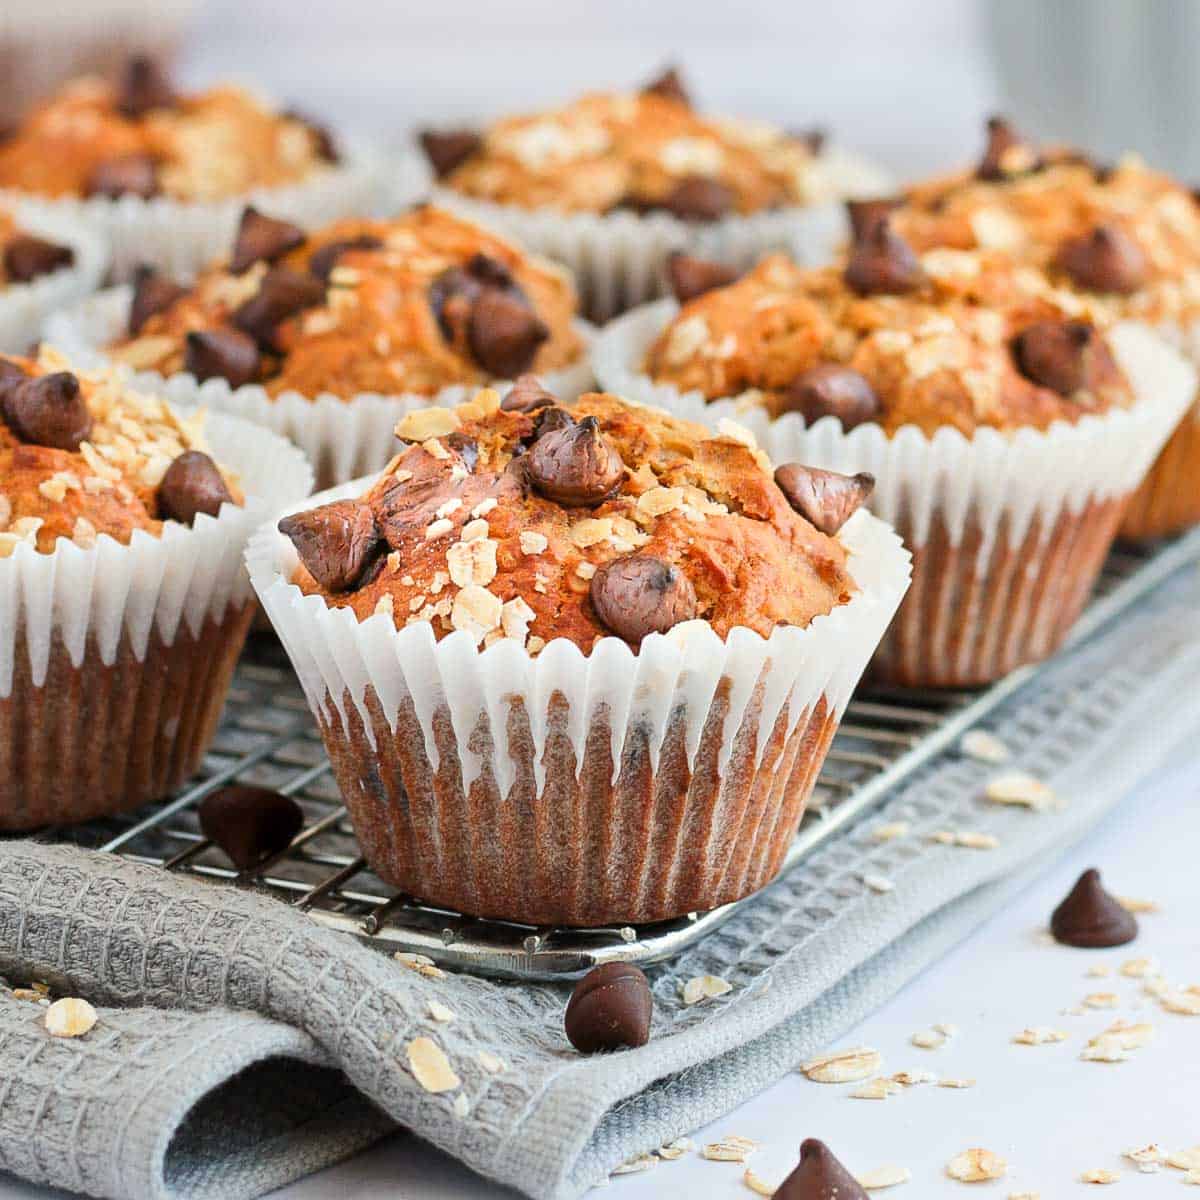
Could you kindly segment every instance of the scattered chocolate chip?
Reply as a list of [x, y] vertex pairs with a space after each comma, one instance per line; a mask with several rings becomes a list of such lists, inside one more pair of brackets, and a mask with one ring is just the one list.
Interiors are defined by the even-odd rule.
[[281, 115], [304, 126], [313, 138], [315, 152], [318, 158], [330, 164], [338, 164], [343, 159], [336, 139], [329, 126], [312, 118], [296, 108], [289, 108]]
[[784, 401], [787, 411], [798, 412], [809, 426], [825, 416], [833, 416], [840, 422], [844, 430], [849, 431], [864, 423], [873, 421], [881, 411], [879, 399], [868, 380], [858, 371], [834, 364], [821, 364], [802, 372], [784, 391]]
[[564, 1015], [564, 1026], [567, 1038], [576, 1049], [585, 1054], [645, 1045], [649, 1039], [653, 1005], [649, 984], [643, 972], [631, 964], [612, 962], [593, 968], [575, 985]]
[[730, 212], [735, 206], [735, 196], [730, 188], [718, 180], [694, 174], [679, 181], [658, 206], [680, 219], [701, 222], [714, 222]]
[[1025, 328], [1013, 339], [1012, 348], [1017, 368], [1030, 380], [1066, 396], [1091, 387], [1107, 378], [1118, 377], [1118, 369], [1105, 341], [1091, 324], [1081, 321], [1039, 321]]
[[1055, 265], [1065, 272], [1077, 286], [1091, 291], [1127, 294], [1136, 291], [1145, 283], [1148, 267], [1145, 255], [1136, 241], [1119, 226], [1105, 223], [1096, 227], [1085, 235], [1067, 239], [1060, 247], [1055, 258]]
[[484, 141], [477, 132], [468, 129], [444, 130], [423, 130], [419, 136], [420, 144], [438, 179], [445, 178], [480, 149]]
[[642, 89], [643, 94], [652, 95], [675, 102], [690, 108], [692, 107], [692, 101], [684, 83], [679, 68], [672, 65], [664, 70], [661, 74]]
[[233, 389], [257, 380], [260, 367], [260, 358], [257, 345], [251, 337], [236, 330], [189, 331], [185, 340], [184, 368], [200, 382], [213, 378], [225, 379]]
[[808, 129], [793, 130], [791, 136], [805, 145], [811, 155], [818, 156], [822, 154], [828, 139], [828, 131], [820, 127], [812, 127]]
[[833, 537], [874, 491], [875, 478], [866, 472], [851, 476], [789, 462], [776, 469], [774, 479], [792, 508], [823, 533]]
[[329, 592], [342, 592], [354, 588], [360, 581], [366, 569], [384, 546], [371, 507], [352, 500], [340, 500], [282, 518], [278, 524], [278, 530], [291, 540], [302, 562], [316, 581]]
[[593, 608], [599, 621], [614, 634], [636, 647], [650, 633], [665, 633], [681, 622], [693, 619], [699, 614], [699, 604], [691, 581], [678, 567], [648, 554], [635, 554], [613, 560], [598, 568], [590, 583], [590, 596]]
[[85, 182], [84, 191], [87, 196], [102, 196], [113, 199], [126, 195], [149, 199], [158, 193], [158, 165], [156, 160], [148, 154], [135, 153], [100, 161], [90, 172]]
[[277, 352], [281, 350], [278, 340], [278, 329], [282, 323], [305, 309], [324, 303], [326, 291], [324, 284], [311, 276], [282, 267], [274, 267], [263, 276], [257, 293], [233, 311], [231, 321], [237, 328], [253, 337], [261, 349]]
[[824, 1143], [817, 1139], [809, 1138], [803, 1141], [800, 1148], [800, 1162], [796, 1169], [784, 1180], [775, 1193], [775, 1200], [868, 1200], [867, 1192]]
[[91, 414], [81, 393], [78, 378], [69, 372], [60, 372], [40, 376], [17, 379], [3, 387], [3, 416], [14, 433], [23, 441], [36, 445], [74, 452], [90, 434], [92, 426]]
[[544, 388], [539, 379], [531, 374], [525, 374], [518, 377], [512, 387], [502, 400], [501, 407], [503, 411], [527, 413], [550, 406], [559, 405], [559, 400]]
[[486, 288], [472, 306], [468, 329], [468, 341], [473, 356], [480, 365], [492, 375], [501, 378], [513, 378], [529, 368], [539, 348], [550, 336], [549, 328], [523, 300], [497, 288]]
[[677, 251], [667, 259], [666, 274], [673, 293], [680, 303], [685, 303], [712, 290], [732, 284], [740, 277], [740, 271], [724, 264], [696, 257]]
[[142, 117], [154, 109], [175, 107], [177, 96], [166, 74], [156, 61], [145, 55], [137, 55], [129, 60], [119, 84], [116, 100], [116, 108], [125, 118], [136, 119]]
[[926, 278], [916, 256], [905, 240], [892, 230], [890, 221], [885, 217], [869, 223], [863, 236], [855, 240], [844, 273], [846, 284], [861, 295], [907, 293], [920, 287]]
[[362, 250], [373, 250], [383, 248], [384, 242], [374, 235], [364, 234], [348, 239], [336, 240], [325, 244], [313, 252], [309, 259], [309, 272], [323, 282], [327, 282], [341, 255], [349, 251]]
[[996, 182], [1014, 178], [1037, 169], [1041, 161], [1035, 147], [1025, 139], [1002, 117], [994, 116], [987, 120], [987, 144], [984, 155], [977, 169], [979, 179]]
[[159, 509], [163, 519], [173, 519], [184, 524], [192, 525], [197, 514], [203, 513], [212, 517], [218, 516], [223, 503], [233, 503], [233, 497], [215, 463], [208, 454], [196, 450], [188, 450], [175, 457], [164, 474], [157, 491]]
[[151, 317], [166, 310], [180, 298], [187, 294], [187, 289], [161, 274], [151, 267], [143, 265], [138, 267], [134, 276], [134, 289], [128, 317], [128, 334], [136, 337]]
[[528, 453], [525, 464], [529, 479], [538, 492], [549, 499], [568, 506], [596, 505], [606, 498], [617, 488], [624, 476], [624, 467], [621, 457], [601, 431], [597, 419], [590, 415], [576, 424], [574, 420], [541, 434]]
[[1133, 914], [1128, 911], [1103, 887], [1099, 872], [1093, 868], [1083, 872], [1068, 895], [1053, 912], [1050, 925], [1053, 936], [1059, 943], [1081, 948], [1110, 948], [1128, 943], [1138, 935], [1138, 924]]
[[4, 271], [12, 282], [25, 283], [73, 264], [75, 260], [74, 250], [69, 246], [58, 244], [29, 234], [17, 234], [5, 244], [3, 254]]
[[846, 200], [845, 205], [848, 219], [851, 226], [852, 240], [856, 242], [863, 240], [873, 231], [878, 223], [890, 217], [891, 213], [903, 205], [904, 199], [900, 196], [891, 196]]
[[258, 261], [274, 262], [287, 253], [304, 244], [306, 238], [304, 231], [290, 222], [273, 218], [262, 213], [253, 206], [247, 206], [242, 212], [229, 264], [230, 270], [236, 274], [242, 274]]
[[304, 815], [298, 803], [290, 797], [268, 788], [243, 785], [227, 785], [204, 797], [197, 808], [201, 832], [224, 851], [238, 869], [244, 871], [286, 848], [303, 827]]

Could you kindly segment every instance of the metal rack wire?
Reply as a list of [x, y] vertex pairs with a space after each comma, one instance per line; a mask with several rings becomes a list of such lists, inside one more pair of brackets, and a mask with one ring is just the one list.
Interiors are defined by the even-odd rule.
[[[175, 797], [120, 817], [44, 834], [203, 879], [265, 889], [331, 927], [388, 950], [420, 953], [457, 968], [513, 977], [542, 978], [572, 975], [603, 961], [652, 962], [676, 953], [727, 919], [737, 904], [650, 926], [584, 930], [534, 927], [476, 919], [426, 905], [389, 887], [372, 873], [361, 855], [314, 722], [281, 647], [269, 636], [255, 639], [240, 664], [219, 731], [199, 777]], [[982, 692], [862, 689], [851, 703], [786, 862], [785, 869], [878, 805], [892, 789], [1037, 676], [1039, 668], [1027, 666]], [[243, 875], [199, 831], [195, 806], [210, 791], [235, 780], [275, 788], [295, 797], [305, 811], [305, 825], [287, 850]], [[1072, 642], [1085, 639], [1178, 570], [1200, 558], [1200, 530], [1149, 550], [1120, 549], [1110, 557], [1093, 603], [1073, 633]]]

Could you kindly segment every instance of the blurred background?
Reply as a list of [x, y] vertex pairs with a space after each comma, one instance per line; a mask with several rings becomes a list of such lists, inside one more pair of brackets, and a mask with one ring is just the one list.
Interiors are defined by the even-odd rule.
[[380, 0], [31, 0], [0, 0], [0, 67], [3, 71], [0, 120], [11, 120], [29, 97], [89, 65], [108, 66], [132, 49], [174, 50], [181, 81], [196, 84], [230, 78], [247, 81], [330, 120], [396, 140], [409, 128], [563, 101], [584, 90], [636, 85], [667, 61], [680, 61], [702, 106], [800, 127], [818, 124], [907, 177], [976, 157], [984, 115], [1002, 109], [1038, 137], [1068, 140], [1106, 158], [1134, 146], [1150, 161], [1189, 178], [1200, 177], [1200, 137], [1194, 117], [1200, 90], [1194, 59], [1200, 28], [1197, 0], [912, 0], [898, 5], [871, 0], [743, 0], [736, 5], [680, 0], [452, 0], [389, 3]]

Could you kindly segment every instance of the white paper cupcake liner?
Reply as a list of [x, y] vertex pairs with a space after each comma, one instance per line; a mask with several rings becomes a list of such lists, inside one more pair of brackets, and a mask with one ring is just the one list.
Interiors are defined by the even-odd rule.
[[10, 206], [19, 231], [41, 237], [73, 249], [75, 256], [74, 264], [24, 284], [13, 284], [0, 291], [0, 353], [25, 354], [40, 336], [43, 323], [50, 314], [93, 293], [100, 284], [108, 265], [109, 257], [105, 240], [88, 226], [65, 215], [47, 213], [25, 203]]
[[364, 146], [355, 146], [343, 163], [319, 169], [308, 179], [285, 186], [256, 189], [242, 196], [212, 202], [180, 201], [159, 195], [147, 200], [129, 194], [118, 198], [41, 197], [11, 189], [0, 190], [0, 204], [22, 203], [36, 212], [85, 224], [108, 242], [113, 280], [128, 281], [138, 265], [147, 264], [182, 281], [194, 277], [204, 266], [227, 253], [245, 205], [252, 204], [275, 216], [309, 227], [325, 224], [338, 218], [373, 212], [378, 204], [381, 168], [374, 151]]
[[[534, 210], [479, 200], [443, 187], [433, 188], [434, 201], [512, 239], [529, 250], [555, 260], [573, 271], [585, 314], [597, 323], [663, 294], [665, 261], [673, 251], [684, 250], [746, 270], [771, 251], [787, 251], [809, 266], [826, 263], [850, 232], [841, 199], [741, 216], [729, 216], [711, 223], [685, 222], [664, 212], [574, 213]], [[842, 150], [826, 151], [831, 162], [830, 177], [847, 196], [868, 196], [888, 191], [890, 181], [882, 172]]]
[[[154, 371], [131, 373], [131, 387], [158, 392], [177, 405], [202, 407], [239, 416], [283, 435], [302, 449], [312, 463], [319, 488], [332, 486], [381, 469], [396, 451], [393, 428], [409, 410], [431, 406], [455, 406], [477, 391], [476, 385], [456, 385], [431, 396], [413, 393], [394, 395], [362, 393], [348, 400], [326, 392], [314, 398], [290, 390], [272, 398], [259, 384], [233, 388], [221, 378], [198, 383], [190, 373], [177, 373], [166, 379]], [[46, 325], [45, 340], [77, 362], [97, 365], [105, 360], [104, 347], [124, 336], [132, 288], [125, 286], [106, 290], [52, 318]], [[560, 399], [571, 402], [593, 385], [593, 377], [588, 350], [595, 331], [582, 320], [575, 325], [584, 346], [578, 363], [560, 371], [544, 373], [541, 381]]]

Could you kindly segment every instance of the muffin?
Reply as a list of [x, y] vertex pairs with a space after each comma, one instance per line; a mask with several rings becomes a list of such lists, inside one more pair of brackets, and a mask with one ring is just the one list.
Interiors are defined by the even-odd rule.
[[762, 122], [702, 117], [692, 106], [677, 72], [671, 71], [640, 92], [590, 94], [560, 109], [500, 119], [485, 130], [428, 130], [421, 140], [439, 184], [435, 196], [566, 265], [574, 271], [588, 316], [599, 321], [661, 293], [661, 271], [668, 251], [686, 246], [744, 268], [766, 251], [796, 245], [822, 262], [843, 234], [839, 198], [878, 190], [886, 185], [879, 171], [828, 145], [819, 131], [792, 135]]
[[276, 212], [314, 224], [366, 207], [373, 195], [374, 179], [365, 162], [345, 161], [330, 131], [293, 112], [280, 112], [243, 89], [223, 85], [190, 95], [179, 92], [151, 59], [135, 57], [115, 83], [94, 76], [75, 80], [35, 109], [0, 144], [0, 195], [37, 201], [44, 210], [85, 219], [110, 241], [115, 275], [126, 279], [137, 265], [148, 262], [175, 275], [192, 275], [226, 245], [245, 202], [266, 203]]
[[43, 349], [38, 359], [0, 358], [0, 729], [0, 828], [8, 830], [93, 819], [162, 797], [193, 774], [210, 739], [255, 605], [240, 560], [245, 540], [256, 525], [309, 490], [312, 475], [299, 452], [272, 434], [231, 418], [182, 415], [158, 399], [130, 391], [114, 372], [77, 373], [53, 350]]
[[112, 360], [134, 369], [147, 384], [165, 384], [176, 402], [199, 402], [261, 422], [297, 442], [309, 455], [323, 484], [342, 482], [382, 467], [391, 453], [390, 432], [410, 408], [462, 400], [469, 389], [536, 369], [572, 398], [591, 382], [583, 328], [575, 319], [575, 292], [562, 269], [530, 257], [470, 222], [426, 205], [388, 220], [347, 219], [307, 233], [250, 207], [244, 212], [229, 255], [185, 288], [156, 273], [141, 272], [133, 286], [105, 294], [48, 326], [53, 339], [78, 351], [101, 347]]
[[902, 685], [981, 685], [1051, 653], [1065, 637], [1090, 593], [1128, 501], [1188, 403], [1196, 372], [1144, 325], [1111, 323], [1105, 311], [999, 252], [938, 248], [918, 256], [893, 229], [883, 206], [853, 209], [860, 235], [844, 264], [806, 270], [776, 255], [733, 284], [714, 287], [681, 306], [664, 301], [616, 321], [597, 346], [594, 363], [602, 385], [712, 424], [731, 417], [746, 421], [775, 460], [797, 459], [841, 472], [869, 471], [878, 479], [872, 509], [895, 526], [914, 553], [913, 585], [875, 660], [875, 675]]
[[[991, 120], [986, 155], [976, 169], [914, 185], [893, 217], [895, 227], [919, 252], [943, 246], [964, 250], [996, 248], [1046, 271], [1056, 287], [1076, 292], [1089, 309], [1102, 311], [1108, 319], [1132, 319], [1150, 323], [1194, 360], [1200, 353], [1200, 207], [1190, 189], [1129, 155], [1114, 165], [1094, 164], [1076, 152], [1034, 147], [1000, 119]], [[1176, 533], [1200, 521], [1200, 407], [1197, 403], [1181, 423], [1128, 507], [1121, 534], [1138, 541]]]
[[666, 919], [736, 899], [766, 884], [778, 870], [846, 702], [908, 582], [908, 557], [889, 528], [858, 508], [871, 483], [788, 465], [775, 474], [746, 431], [731, 423], [719, 433], [603, 395], [586, 394], [568, 411], [531, 376], [504, 399], [488, 388], [457, 408], [413, 411], [396, 428], [404, 446], [378, 478], [335, 490], [255, 536], [248, 553], [252, 581], [304, 684], [366, 858], [383, 879], [424, 900], [481, 916], [585, 926]]

